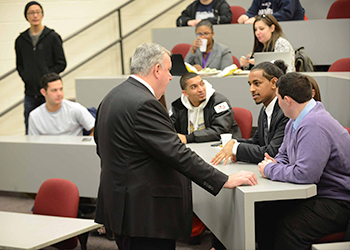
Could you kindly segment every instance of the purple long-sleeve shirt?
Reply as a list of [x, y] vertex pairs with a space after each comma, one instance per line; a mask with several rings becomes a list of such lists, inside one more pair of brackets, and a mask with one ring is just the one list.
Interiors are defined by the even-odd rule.
[[294, 133], [293, 130], [293, 124], [294, 120], [290, 119], [286, 126], [284, 140], [275, 159], [278, 164], [268, 163], [264, 170], [264, 175], [272, 180], [295, 183], [306, 184], [317, 184], [317, 196], [320, 197], [350, 201], [350, 136], [346, 129], [326, 111], [322, 103], [317, 102], [316, 106], [303, 118]]

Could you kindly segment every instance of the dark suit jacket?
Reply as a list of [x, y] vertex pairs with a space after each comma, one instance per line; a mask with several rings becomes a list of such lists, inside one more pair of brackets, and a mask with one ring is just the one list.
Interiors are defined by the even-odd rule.
[[135, 237], [166, 238], [171, 239], [182, 238], [190, 236], [192, 225], [192, 195], [190, 179], [211, 193], [215, 195], [220, 191], [228, 177], [208, 164], [183, 144], [178, 137], [167, 112], [146, 87], [130, 76], [130, 78], [109, 92], [98, 108], [94, 134], [97, 147], [97, 152], [101, 159], [101, 172], [96, 213], [96, 222], [103, 224], [114, 232]]
[[263, 117], [264, 107], [261, 108], [258, 120], [258, 127], [253, 137], [249, 139], [243, 139], [237, 140], [241, 142], [237, 150], [237, 160], [242, 161], [254, 163], [258, 163], [264, 159], [264, 153], [267, 152], [270, 156], [274, 157], [278, 152], [278, 150], [283, 141], [285, 127], [290, 118], [285, 117], [283, 112], [278, 103], [278, 101], [276, 101], [272, 115], [271, 119], [270, 128], [268, 135], [268, 145], [265, 145], [264, 138], [264, 132]]

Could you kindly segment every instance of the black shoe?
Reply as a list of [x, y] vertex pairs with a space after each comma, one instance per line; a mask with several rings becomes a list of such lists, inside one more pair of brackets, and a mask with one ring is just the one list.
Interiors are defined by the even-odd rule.
[[111, 240], [115, 241], [115, 236], [114, 232], [113, 232], [107, 228], [106, 229], [106, 237], [107, 239], [113, 241]]

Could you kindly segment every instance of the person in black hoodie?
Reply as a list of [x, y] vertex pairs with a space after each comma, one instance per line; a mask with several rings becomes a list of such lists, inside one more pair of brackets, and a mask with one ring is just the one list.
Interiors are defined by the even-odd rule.
[[42, 24], [42, 19], [44, 15], [42, 5], [35, 1], [31, 1], [25, 5], [24, 13], [26, 20], [30, 23], [30, 27], [19, 35], [15, 41], [16, 61], [16, 68], [25, 85], [24, 114], [25, 118], [26, 134], [28, 133], [28, 118], [31, 111], [45, 102], [45, 98], [40, 94], [40, 82], [43, 75], [50, 72], [61, 73], [66, 67], [66, 61], [62, 45], [62, 38], [52, 29], [48, 28]]
[[207, 19], [213, 24], [230, 24], [232, 17], [232, 13], [229, 4], [224, 0], [196, 0], [187, 7], [178, 18], [176, 22], [177, 27], [186, 26], [195, 26], [202, 20]]

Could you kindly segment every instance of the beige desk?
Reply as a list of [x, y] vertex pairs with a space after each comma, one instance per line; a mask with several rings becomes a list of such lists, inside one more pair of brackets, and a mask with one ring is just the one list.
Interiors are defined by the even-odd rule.
[[[335, 61], [341, 58], [350, 57], [350, 19], [318, 19], [320, 20], [296, 21], [289, 21], [279, 22], [287, 38], [295, 49], [304, 46], [305, 51], [312, 60], [315, 65], [330, 65]], [[254, 38], [252, 25], [228, 24], [223, 25], [214, 25], [215, 41], [227, 46], [231, 49], [231, 53], [238, 58], [252, 51]], [[182, 27], [178, 28], [174, 28], [152, 29], [153, 42], [157, 43], [170, 50], [177, 44], [182, 43], [187, 43], [192, 44], [195, 37], [195, 27]]]
[[[225, 166], [219, 165], [216, 167], [227, 174], [232, 174], [242, 170], [251, 171], [255, 173], [258, 178], [258, 185], [254, 186], [242, 186], [232, 190], [224, 189], [215, 197], [210, 194], [195, 184], [193, 186], [193, 205], [194, 211], [204, 223], [219, 239], [229, 250], [255, 250], [255, 233], [254, 210], [254, 203], [261, 201], [286, 200], [289, 199], [305, 199], [316, 195], [316, 185], [301, 185], [272, 181], [262, 178], [256, 164], [236, 163], [231, 163]], [[210, 147], [210, 143], [199, 143], [197, 144], [187, 144], [191, 149], [208, 162], [221, 149]]]
[[[79, 190], [80, 196], [85, 197], [97, 197], [99, 183], [100, 169], [100, 162], [96, 152], [96, 146], [92, 137], [74, 136], [31, 136], [20, 135], [16, 136], [0, 136], [0, 190], [22, 192], [37, 193], [41, 184], [46, 180], [50, 178], [60, 178], [67, 179], [75, 183]], [[89, 141], [83, 141], [84, 138], [92, 139]]]
[[350, 242], [339, 242], [335, 243], [331, 243], [315, 244], [312, 245], [312, 250], [349, 250], [350, 248]]
[[73, 237], [74, 237], [101, 227], [102, 225], [95, 223], [93, 220], [61, 217], [27, 214], [8, 212], [0, 212], [0, 249], [40, 249]]
[[[314, 77], [319, 85], [322, 97], [322, 101], [326, 108], [332, 115], [336, 119], [344, 126], [350, 127], [350, 72], [344, 72], [330, 73], [326, 72], [311, 72], [307, 74]], [[261, 106], [255, 104], [249, 91], [248, 79], [248, 75], [238, 75], [221, 78], [213, 77], [205, 77], [213, 86], [216, 91], [225, 95], [230, 102], [231, 106], [237, 107], [241, 107], [251, 110], [253, 117], [253, 126], [257, 126], [257, 120]], [[109, 77], [85, 77], [76, 79], [76, 94], [77, 102], [86, 107], [97, 107], [103, 98], [110, 90], [124, 81], [129, 76], [111, 76]], [[168, 110], [171, 108], [171, 103], [181, 96], [181, 90], [179, 82], [180, 77], [174, 76], [172, 81], [170, 81], [166, 91], [165, 98]]]

